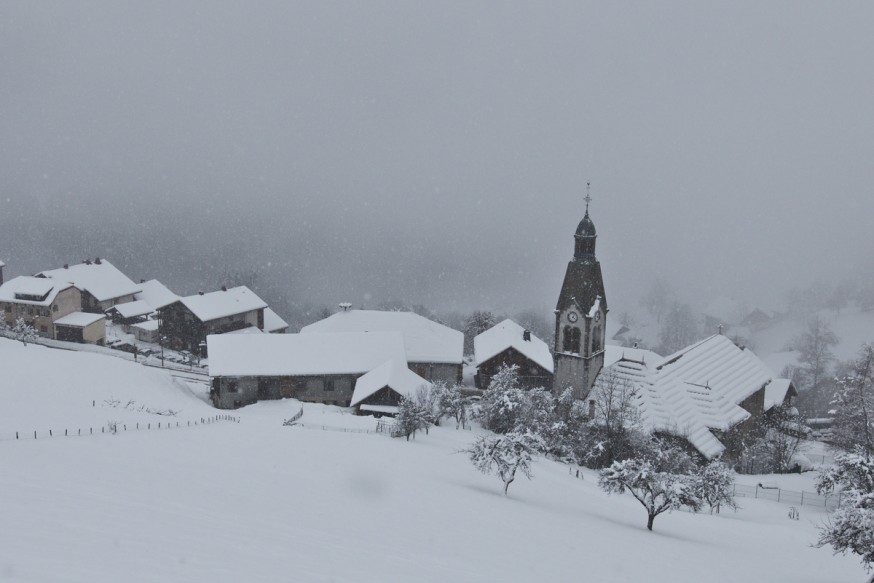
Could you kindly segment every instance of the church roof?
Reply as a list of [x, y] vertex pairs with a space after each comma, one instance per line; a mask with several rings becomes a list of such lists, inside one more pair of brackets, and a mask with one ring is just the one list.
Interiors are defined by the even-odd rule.
[[587, 211], [584, 217], [579, 224], [576, 231], [576, 236], [596, 236], [596, 229]]
[[644, 423], [652, 431], [658, 431], [682, 436], [707, 458], [712, 459], [722, 453], [725, 448], [713, 431], [725, 431], [748, 418], [751, 414], [740, 406], [745, 399], [760, 389], [768, 387], [773, 381], [773, 375], [751, 351], [740, 349], [724, 336], [715, 335], [679, 351], [655, 363], [645, 363], [628, 356], [605, 368], [597, 379], [596, 391], [606, 383], [619, 381], [629, 383], [637, 387], [638, 410]]
[[574, 305], [581, 311], [587, 314], [597, 299], [600, 295], [601, 301], [606, 310], [607, 305], [600, 265], [598, 261], [575, 261], [569, 262], [564, 281], [556, 308], [559, 312]]

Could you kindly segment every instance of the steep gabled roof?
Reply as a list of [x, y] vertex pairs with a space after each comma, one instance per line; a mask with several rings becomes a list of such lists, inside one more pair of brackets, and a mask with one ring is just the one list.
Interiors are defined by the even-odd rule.
[[[43, 278], [27, 276], [19, 276], [4, 283], [0, 288], [0, 301], [27, 305], [48, 306], [53, 303], [59, 292], [74, 286], [69, 283]], [[41, 298], [38, 300], [24, 299], [20, 296]]]
[[564, 281], [557, 304], [556, 309], [562, 311], [573, 306], [584, 313], [588, 313], [599, 296], [605, 309], [607, 308], [606, 298], [600, 264], [598, 261], [575, 261], [569, 261]]
[[530, 336], [530, 340], [524, 340], [523, 334], [526, 330], [511, 319], [506, 319], [478, 335], [474, 339], [474, 351], [476, 366], [481, 365], [509, 348], [513, 348], [530, 360], [552, 373], [554, 365], [552, 356], [546, 343], [532, 334]]
[[181, 298], [179, 301], [195, 315], [200, 321], [205, 322], [233, 315], [240, 314], [260, 309], [267, 308], [267, 304], [246, 286], [237, 287], [203, 294], [198, 294]]
[[390, 360], [406, 363], [403, 336], [396, 332], [374, 332], [370, 333], [300, 334], [224, 334], [207, 336], [210, 376], [295, 376], [341, 374], [361, 375]]
[[44, 277], [71, 283], [80, 289], [88, 292], [99, 301], [104, 301], [128, 295], [132, 295], [141, 291], [141, 287], [131, 280], [107, 260], [103, 259], [98, 262], [94, 262], [74, 264], [68, 267], [44, 271], [37, 274], [38, 277]]
[[432, 384], [409, 369], [405, 362], [400, 362], [392, 360], [384, 363], [357, 379], [350, 406], [355, 406], [381, 389], [387, 387], [404, 397], [412, 397], [420, 387], [430, 388]]
[[395, 331], [403, 333], [409, 362], [425, 362], [461, 364], [463, 359], [463, 333], [411, 312], [378, 311], [372, 310], [351, 310], [338, 313], [302, 328], [301, 334], [318, 333]]

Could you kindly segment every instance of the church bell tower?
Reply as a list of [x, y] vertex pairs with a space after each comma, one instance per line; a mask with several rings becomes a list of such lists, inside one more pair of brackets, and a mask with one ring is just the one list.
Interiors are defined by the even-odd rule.
[[604, 363], [604, 346], [607, 314], [608, 310], [600, 265], [595, 255], [596, 237], [595, 227], [589, 215], [589, 186], [587, 183], [586, 206], [585, 215], [577, 227], [573, 259], [569, 263], [555, 311], [554, 360], [554, 394], [559, 395], [570, 386], [576, 399], [585, 399]]

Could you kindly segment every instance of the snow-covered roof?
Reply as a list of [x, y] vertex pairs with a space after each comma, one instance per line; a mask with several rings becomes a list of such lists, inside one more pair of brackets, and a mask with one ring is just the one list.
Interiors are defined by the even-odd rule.
[[266, 303], [246, 286], [239, 286], [229, 289], [184, 297], [179, 300], [199, 319], [204, 322], [268, 307]]
[[368, 333], [296, 334], [211, 335], [207, 337], [209, 360], [209, 371], [211, 376], [290, 376], [340, 374], [363, 374], [390, 360], [406, 363], [403, 336], [397, 332], [372, 332]]
[[131, 326], [146, 331], [157, 331], [159, 327], [160, 322], [157, 320], [148, 320], [132, 324]]
[[122, 318], [130, 318], [148, 315], [155, 311], [155, 308], [149, 303], [143, 300], [136, 300], [136, 301], [117, 304], [108, 310], [107, 312], [115, 310]]
[[359, 408], [363, 411], [374, 412], [378, 413], [391, 414], [398, 414], [398, 407], [391, 405], [381, 405], [361, 404]]
[[260, 329], [255, 326], [250, 326], [238, 329], [225, 333], [228, 334], [263, 334], [264, 332]]
[[134, 296], [135, 300], [141, 300], [147, 302], [153, 307], [153, 311], [178, 301], [180, 297], [155, 278], [139, 284], [141, 291]]
[[609, 366], [622, 359], [632, 360], [645, 363], [649, 365], [654, 365], [660, 362], [664, 357], [650, 350], [638, 348], [632, 348], [606, 344], [605, 347], [605, 355], [604, 366]]
[[64, 326], [83, 328], [96, 322], [105, 319], [104, 314], [98, 314], [82, 312], [74, 312], [55, 321], [54, 324]]
[[[20, 303], [29, 305], [48, 306], [52, 304], [59, 292], [73, 286], [68, 283], [60, 283], [54, 280], [27, 276], [18, 276], [0, 286], [0, 302]], [[20, 299], [19, 295], [42, 298], [38, 300]]]
[[87, 291], [99, 301], [104, 301], [140, 292], [141, 288], [105, 259], [101, 259], [99, 263], [95, 261], [70, 265], [66, 268], [60, 268], [41, 272], [36, 275], [70, 283], [81, 289]]
[[595, 390], [604, 390], [604, 384], [613, 379], [631, 383], [638, 389], [637, 404], [641, 419], [651, 431], [660, 431], [684, 437], [709, 460], [717, 456], [726, 448], [710, 430], [727, 430], [749, 417], [750, 413], [738, 405], [749, 396], [771, 383], [773, 377], [765, 366], [752, 352], [738, 348], [725, 336], [715, 335], [651, 364], [627, 358], [616, 361], [599, 375]]
[[767, 411], [774, 407], [782, 404], [790, 390], [792, 384], [790, 379], [782, 378], [776, 378], [766, 387], [764, 409]]
[[370, 371], [356, 380], [355, 387], [351, 401], [350, 406], [355, 406], [384, 387], [388, 387], [403, 396], [410, 397], [421, 387], [431, 388], [432, 384], [410, 370], [404, 361], [388, 361]]
[[552, 356], [546, 343], [530, 333], [530, 340], [525, 340], [523, 334], [525, 329], [511, 319], [506, 319], [478, 335], [474, 339], [474, 352], [476, 365], [479, 366], [507, 349], [512, 347], [530, 360], [552, 373], [554, 365]]
[[264, 309], [264, 332], [272, 333], [281, 330], [286, 330], [289, 326], [287, 322], [285, 322], [278, 314], [268, 307]]
[[464, 338], [463, 333], [411, 312], [378, 311], [370, 310], [349, 310], [340, 312], [320, 321], [304, 327], [300, 332], [305, 334], [314, 333], [358, 332], [397, 331], [403, 334], [409, 362], [427, 362], [461, 364], [463, 359], [463, 348]]

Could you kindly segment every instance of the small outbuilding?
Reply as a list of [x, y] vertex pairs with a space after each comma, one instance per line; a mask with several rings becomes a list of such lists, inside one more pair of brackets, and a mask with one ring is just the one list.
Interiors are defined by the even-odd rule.
[[354, 407], [357, 415], [371, 414], [376, 417], [397, 415], [398, 406], [402, 397], [412, 398], [420, 389], [429, 390], [432, 384], [409, 369], [404, 362], [388, 361], [357, 379], [350, 406]]
[[105, 345], [105, 317], [101, 314], [81, 312], [74, 312], [54, 321], [55, 339], [57, 340], [80, 343]]

